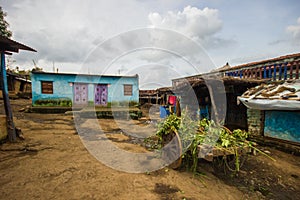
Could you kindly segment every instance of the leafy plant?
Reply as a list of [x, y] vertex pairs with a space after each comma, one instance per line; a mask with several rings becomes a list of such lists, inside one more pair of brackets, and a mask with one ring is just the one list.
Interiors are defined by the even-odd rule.
[[162, 141], [164, 135], [170, 134], [178, 130], [180, 126], [180, 118], [173, 114], [170, 114], [165, 120], [158, 124], [158, 130], [156, 135], [158, 136], [160, 141]]
[[[183, 152], [182, 156], [184, 160], [184, 162], [190, 170], [196, 173], [197, 166], [198, 162], [198, 146], [204, 144], [223, 151], [228, 151], [233, 155], [235, 159], [234, 161], [235, 169], [231, 169], [227, 162], [225, 165], [232, 170], [238, 172], [241, 165], [239, 151], [242, 148], [247, 148], [247, 147], [256, 149], [251, 142], [247, 141], [248, 134], [245, 130], [236, 129], [232, 131], [225, 127], [217, 124], [204, 118], [204, 119], [197, 121], [193, 120], [184, 112], [181, 118], [173, 114], [168, 116], [165, 120], [158, 124], [158, 128], [157, 135], [159, 137], [159, 141], [162, 143], [163, 139], [169, 134], [176, 133], [180, 136], [181, 144], [183, 148]], [[224, 162], [226, 162], [226, 156], [224, 156]]]

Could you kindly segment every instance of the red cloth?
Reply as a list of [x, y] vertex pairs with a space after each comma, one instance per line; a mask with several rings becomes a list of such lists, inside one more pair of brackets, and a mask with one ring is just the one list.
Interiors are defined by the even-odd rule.
[[176, 104], [176, 96], [169, 96], [168, 101], [169, 104], [174, 105]]

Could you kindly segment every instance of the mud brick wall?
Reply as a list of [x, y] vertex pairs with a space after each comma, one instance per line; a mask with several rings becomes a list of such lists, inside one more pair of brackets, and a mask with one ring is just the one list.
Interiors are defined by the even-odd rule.
[[252, 136], [261, 136], [263, 132], [263, 120], [264, 122], [263, 115], [263, 111], [260, 110], [250, 109], [248, 107], [247, 112], [247, 117], [248, 127], [248, 131], [251, 135]]
[[1, 141], [7, 138], [7, 127], [6, 116], [4, 115], [0, 115], [0, 141]]

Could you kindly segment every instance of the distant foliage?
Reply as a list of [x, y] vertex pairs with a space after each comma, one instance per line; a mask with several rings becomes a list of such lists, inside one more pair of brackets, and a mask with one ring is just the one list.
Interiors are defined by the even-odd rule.
[[5, 19], [5, 18], [7, 14], [3, 11], [1, 5], [0, 8], [0, 32], [1, 36], [3, 36], [9, 38], [12, 36], [12, 32], [8, 29], [9, 25], [9, 24]]
[[35, 72], [43, 72], [43, 68], [37, 67], [35, 67], [30, 71]]

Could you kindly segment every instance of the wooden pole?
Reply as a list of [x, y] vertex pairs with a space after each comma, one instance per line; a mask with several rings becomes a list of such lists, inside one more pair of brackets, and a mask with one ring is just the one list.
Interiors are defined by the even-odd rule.
[[295, 74], [296, 72], [295, 79], [299, 79], [299, 61], [298, 64], [296, 61], [295, 63], [296, 67], [296, 71]]
[[289, 77], [289, 79], [293, 79], [293, 66], [289, 61], [288, 65], [287, 65], [290, 70]]
[[5, 62], [5, 54], [2, 50], [1, 55], [1, 66], [2, 84], [2, 90], [4, 105], [6, 115], [7, 127], [8, 138], [10, 142], [15, 142], [16, 140], [16, 132], [15, 127], [13, 122], [13, 118], [12, 111], [9, 99], [8, 89], [7, 80], [7, 76]]
[[176, 116], [180, 117], [181, 115], [181, 110], [179, 98], [177, 95], [176, 102]]

